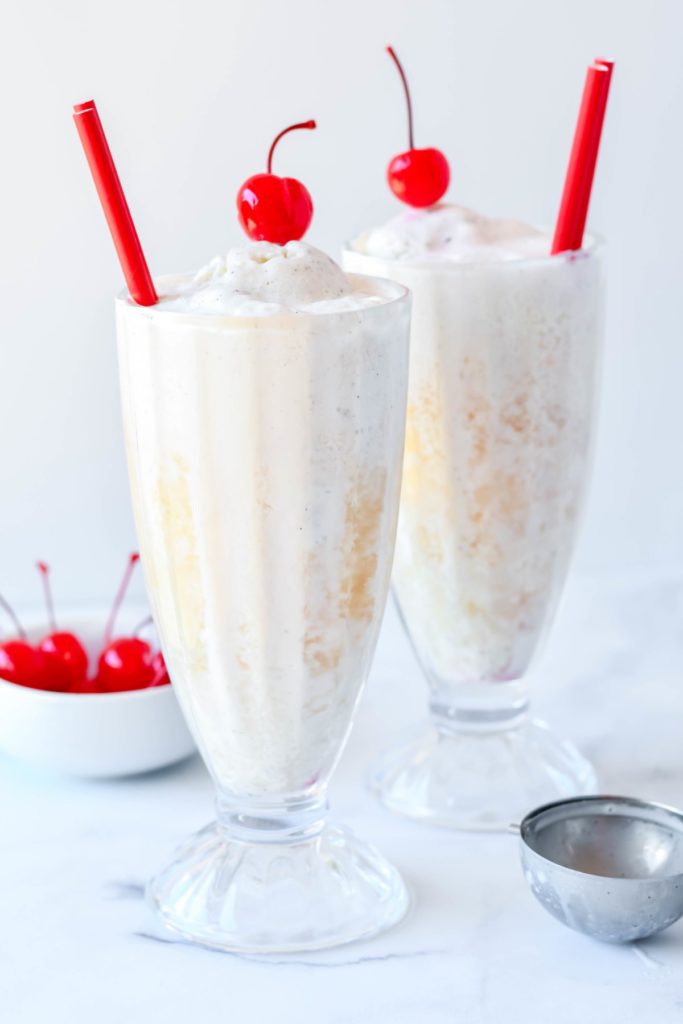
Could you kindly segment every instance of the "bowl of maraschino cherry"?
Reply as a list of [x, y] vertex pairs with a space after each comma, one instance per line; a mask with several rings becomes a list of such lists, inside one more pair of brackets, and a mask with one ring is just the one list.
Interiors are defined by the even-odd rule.
[[125, 609], [124, 598], [139, 555], [131, 555], [110, 611], [73, 612], [58, 623], [53, 604], [48, 565], [40, 561], [37, 566], [44, 586], [47, 614], [21, 622], [7, 601], [0, 595], [0, 606], [13, 629], [0, 643], [0, 751], [62, 773], [85, 777], [109, 777], [139, 773], [167, 766], [190, 755], [196, 748], [181, 714], [161, 651], [147, 636], [153, 621], [149, 615], [142, 619], [140, 609]]

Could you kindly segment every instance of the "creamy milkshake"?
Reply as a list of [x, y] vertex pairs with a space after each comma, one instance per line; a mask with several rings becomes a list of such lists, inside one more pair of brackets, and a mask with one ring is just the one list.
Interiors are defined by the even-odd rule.
[[[244, 917], [239, 925], [252, 935], [233, 940], [242, 949], [287, 946], [277, 929], [299, 932], [298, 946], [326, 944], [379, 928], [404, 913], [406, 896], [399, 878], [379, 855], [322, 822], [327, 780], [342, 748], [372, 658], [389, 583], [399, 497], [407, 379], [409, 305], [405, 290], [394, 283], [349, 277], [327, 256], [302, 242], [256, 242], [216, 259], [194, 276], [158, 280], [159, 303], [145, 309], [122, 297], [117, 304], [123, 408], [132, 492], [141, 554], [164, 653], [182, 707], [218, 789], [219, 825], [210, 832], [209, 846], [225, 846], [207, 882], [199, 838], [167, 877], [155, 880], [157, 904], [176, 906], [189, 871], [198, 889], [229, 873], [235, 853], [226, 836], [238, 842], [243, 872], [270, 870], [262, 862], [297, 860], [292, 876], [339, 870], [352, 887], [358, 859], [365, 858], [362, 899], [327, 879], [325, 892], [312, 885], [295, 923], [286, 900], [279, 920], [278, 892], [270, 892], [266, 941]], [[211, 942], [212, 928], [230, 932], [225, 920], [212, 923], [191, 920], [195, 937]], [[259, 922], [267, 908], [250, 907]]]
[[[410, 288], [413, 298], [407, 437], [394, 584], [400, 611], [431, 688], [431, 708], [436, 730], [382, 776], [383, 798], [397, 809], [444, 823], [489, 826], [508, 821], [513, 788], [530, 804], [592, 786], [590, 766], [566, 746], [547, 753], [547, 734], [527, 725], [525, 741], [520, 730], [528, 701], [524, 676], [556, 604], [572, 549], [586, 479], [602, 318], [602, 280], [600, 246], [588, 240], [581, 252], [550, 257], [550, 236], [518, 221], [487, 218], [457, 206], [444, 204], [424, 210], [411, 210], [356, 239], [344, 255], [345, 269], [390, 277]], [[526, 743], [522, 765], [500, 752]], [[425, 743], [440, 764], [431, 777]], [[469, 742], [474, 729], [478, 745]]]

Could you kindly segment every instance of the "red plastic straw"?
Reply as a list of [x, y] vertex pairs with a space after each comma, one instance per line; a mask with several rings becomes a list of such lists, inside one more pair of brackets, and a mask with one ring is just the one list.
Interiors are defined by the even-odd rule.
[[74, 106], [74, 119], [104, 212], [131, 297], [139, 305], [148, 306], [156, 304], [158, 299], [120, 181], [94, 101], [91, 100]]
[[599, 59], [595, 61], [588, 69], [559, 211], [552, 245], [551, 254], [580, 249], [582, 244], [612, 73], [613, 62]]

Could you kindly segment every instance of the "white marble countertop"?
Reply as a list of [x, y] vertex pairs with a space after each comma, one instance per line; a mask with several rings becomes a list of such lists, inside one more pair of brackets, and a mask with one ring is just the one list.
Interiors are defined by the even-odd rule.
[[[522, 879], [514, 836], [453, 834], [396, 819], [375, 805], [360, 784], [365, 764], [404, 726], [424, 714], [426, 689], [390, 608], [366, 696], [331, 792], [334, 815], [374, 842], [400, 867], [414, 894], [414, 909], [401, 927], [373, 941], [323, 953], [268, 959], [221, 954], [175, 942], [162, 934], [142, 899], [143, 883], [182, 838], [212, 817], [212, 791], [198, 758], [170, 770], [126, 781], [98, 783], [58, 780], [0, 758], [0, 796], [3, 815], [0, 843], [0, 1019], [8, 1024], [147, 1024], [204, 1021], [352, 1024], [498, 1024], [506, 1020], [560, 1024], [640, 1024], [678, 1022], [683, 1018], [683, 921], [658, 937], [630, 947], [604, 946], [560, 926], [537, 905]], [[683, 579], [672, 577], [571, 581], [548, 647], [535, 673], [536, 709], [558, 729], [577, 740], [597, 765], [603, 789], [683, 805]]]

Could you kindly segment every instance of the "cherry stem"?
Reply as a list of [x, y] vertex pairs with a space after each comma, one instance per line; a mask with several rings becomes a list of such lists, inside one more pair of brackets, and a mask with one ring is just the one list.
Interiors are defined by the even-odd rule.
[[141, 632], [146, 629], [153, 624], [153, 616], [150, 614], [143, 619], [134, 629], [133, 634], [137, 638]]
[[408, 127], [409, 149], [414, 149], [413, 122], [413, 118], [411, 98], [407, 79], [401, 63], [394, 50], [391, 46], [387, 46], [386, 50], [394, 62], [399, 72], [404, 88], [406, 98], [408, 118]]
[[307, 120], [309, 121], [294, 124], [281, 131], [275, 138], [269, 150], [267, 161], [267, 173], [272, 174], [272, 161], [275, 148], [282, 137], [292, 131], [302, 129], [315, 129], [317, 126], [315, 120]]
[[38, 561], [37, 566], [42, 578], [49, 623], [52, 632], [57, 632], [57, 626], [50, 580], [50, 569], [46, 562]]
[[0, 606], [6, 613], [13, 622], [19, 635], [23, 641], [27, 641], [27, 634], [14, 610], [2, 595], [0, 595]]
[[110, 615], [106, 625], [103, 642], [105, 647], [110, 644], [116, 619], [130, 582], [135, 567], [140, 557], [138, 553], [134, 552], [130, 556], [119, 587], [115, 597]]

